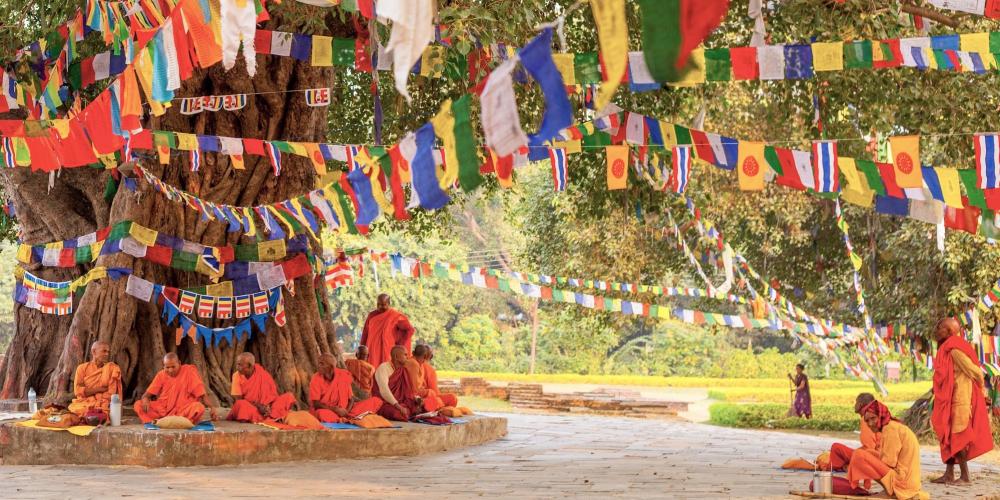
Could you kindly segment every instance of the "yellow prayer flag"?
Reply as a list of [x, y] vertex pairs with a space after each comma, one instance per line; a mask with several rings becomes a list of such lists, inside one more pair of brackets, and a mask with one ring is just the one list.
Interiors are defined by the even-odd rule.
[[70, 131], [70, 121], [67, 119], [57, 119], [51, 121], [52, 125], [57, 131], [60, 138], [65, 139], [69, 135]]
[[871, 189], [867, 182], [866, 178], [863, 178], [858, 170], [854, 159], [849, 157], [838, 157], [838, 164], [840, 171], [845, 177], [845, 184], [842, 189], [841, 194], [841, 198], [846, 202], [867, 208], [872, 206], [874, 192]]
[[553, 142], [552, 147], [565, 149], [567, 154], [576, 154], [582, 152], [582, 146], [581, 141], [577, 140], [571, 140], [569, 141], [557, 141]]
[[705, 65], [705, 53], [704, 48], [698, 48], [691, 52], [690, 61], [688, 64], [688, 70], [678, 82], [669, 84], [678, 87], [689, 87], [703, 84], [706, 80]]
[[269, 240], [258, 243], [258, 258], [264, 262], [271, 262], [283, 259], [286, 255], [286, 249], [285, 240]]
[[248, 206], [243, 209], [243, 215], [247, 218], [248, 230], [244, 234], [244, 236], [249, 237], [253, 237], [257, 234], [254, 220], [254, 216], [253, 212]]
[[215, 284], [206, 285], [206, 295], [218, 297], [230, 297], [234, 295], [233, 282], [228, 280]]
[[324, 176], [326, 173], [326, 163], [321, 151], [317, 143], [304, 143], [307, 154], [312, 163], [315, 170], [320, 177]]
[[815, 71], [838, 71], [843, 70], [843, 42], [820, 42], [812, 44], [813, 62]]
[[175, 133], [176, 139], [176, 149], [184, 151], [189, 151], [198, 150], [199, 148], [197, 137], [195, 134], [177, 132]]
[[170, 147], [167, 145], [157, 145], [156, 147], [158, 155], [159, 163], [163, 165], [168, 165], [170, 162]]
[[31, 255], [32, 247], [26, 244], [22, 244], [18, 246], [17, 256], [17, 260], [22, 263], [30, 263], [31, 259]]
[[628, 59], [628, 38], [627, 19], [625, 7], [625, 0], [591, 0], [591, 8], [598, 31], [600, 50], [603, 60], [607, 78], [603, 83], [595, 99], [595, 109], [602, 110], [608, 104], [618, 88], [627, 69]]
[[[304, 216], [298, 215], [303, 213], [304, 209], [299, 199], [297, 198], [291, 198], [290, 202], [294, 209], [293, 213], [295, 217], [301, 224], [313, 237], [317, 237], [307, 219]], [[374, 184], [372, 188], [373, 193], [378, 190]]]
[[664, 142], [664, 147], [669, 149], [677, 145], [677, 139], [674, 124], [660, 120], [659, 122], [661, 134]]
[[915, 135], [909, 136], [897, 136], [889, 138], [897, 186], [904, 188], [921, 188], [923, 184], [921, 172], [920, 151], [920, 137]]
[[937, 60], [931, 47], [923, 47], [922, 49], [924, 61], [927, 63], [929, 69], [938, 69]]
[[982, 59], [985, 69], [995, 69], [997, 66], [995, 58], [991, 52], [990, 47], [990, 33], [984, 32], [979, 33], [972, 33], [959, 35], [961, 51], [977, 53]]
[[444, 67], [446, 63], [446, 48], [442, 46], [432, 45], [426, 48], [423, 53], [421, 59], [420, 75], [423, 76], [435, 78], [442, 76]]
[[155, 246], [158, 232], [152, 229], [147, 228], [136, 223], [132, 223], [130, 229], [129, 234], [138, 242], [147, 246]]
[[333, 65], [333, 38], [328, 36], [312, 35], [312, 42], [311, 65], [315, 67], [328, 67]]
[[245, 170], [245, 165], [243, 155], [229, 155], [230, 160], [233, 168], [237, 170]]
[[436, 169], [439, 181], [440, 188], [446, 191], [450, 190], [458, 178], [458, 169], [459, 163], [456, 146], [456, 139], [454, 133], [455, 120], [451, 108], [453, 102], [449, 99], [443, 103], [439, 112], [431, 121], [436, 135], [442, 140], [444, 152], [444, 158], [447, 169], [442, 169], [439, 165]]
[[738, 145], [738, 169], [739, 189], [746, 191], [760, 191], [764, 189], [764, 165], [766, 165], [764, 157], [764, 143], [758, 142], [740, 141]]
[[628, 171], [629, 147], [625, 145], [617, 145], [615, 146], [606, 146], [607, 168], [607, 186], [609, 190], [615, 190], [626, 189], [628, 184]]
[[951, 168], [934, 167], [934, 170], [937, 175], [943, 198], [944, 203], [950, 207], [963, 208], [960, 179], [958, 170]]
[[552, 53], [553, 60], [563, 79], [565, 85], [576, 85], [575, 70], [575, 54], [571, 53]]
[[[279, 222], [284, 228], [287, 234], [294, 234], [295, 232], [293, 226], [285, 220], [283, 215], [274, 207], [269, 205], [265, 205], [268, 211], [272, 214], [273, 218]], [[332, 201], [331, 204], [336, 204], [336, 201]], [[338, 212], [338, 216], [343, 215]], [[274, 241], [283, 241], [281, 240], [271, 240]], [[342, 218], [339, 220], [343, 220]], [[268, 242], [264, 242], [263, 244]]]

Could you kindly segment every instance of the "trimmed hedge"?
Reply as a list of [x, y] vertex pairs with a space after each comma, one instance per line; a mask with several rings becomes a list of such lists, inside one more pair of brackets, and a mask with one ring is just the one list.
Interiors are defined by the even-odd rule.
[[[771, 403], [753, 404], [715, 403], [709, 407], [710, 418], [709, 422], [716, 425], [744, 428], [771, 429], [798, 429], [853, 432], [858, 430], [859, 416], [853, 412], [853, 405], [813, 405], [813, 415], [811, 419], [786, 416], [789, 406], [785, 404], [775, 404]], [[895, 415], [905, 411], [906, 405], [890, 404], [890, 408]]]
[[[729, 402], [784, 403], [790, 402], [790, 391], [787, 384], [783, 387], [764, 386], [760, 387], [718, 387], [708, 390], [708, 398]], [[812, 401], [819, 404], [845, 405], [852, 406], [859, 392], [875, 392], [871, 386], [831, 388], [816, 387], [810, 380]], [[889, 395], [880, 400], [900, 403], [916, 401], [930, 390], [930, 382], [918, 383], [896, 384], [889, 387]]]

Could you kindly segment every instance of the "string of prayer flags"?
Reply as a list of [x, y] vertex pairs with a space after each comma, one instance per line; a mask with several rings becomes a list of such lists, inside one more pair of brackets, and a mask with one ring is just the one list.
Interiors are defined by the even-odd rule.
[[693, 50], [722, 22], [728, 10], [728, 0], [639, 0], [642, 17], [642, 37], [646, 66], [657, 82], [676, 82], [681, 80]]
[[[211, 293], [202, 293], [154, 283], [130, 274], [126, 286], [126, 293], [142, 301], [149, 302], [156, 300], [161, 296], [175, 303], [178, 312], [185, 314], [197, 314], [198, 318], [211, 319], [232, 319], [233, 305], [236, 304], [236, 318], [240, 319], [255, 314], [264, 314], [274, 311], [276, 304], [276, 294], [280, 294], [280, 288], [291, 281], [273, 287], [244, 294], [232, 295], [233, 287], [212, 285], [208, 291], [220, 293], [228, 293], [228, 295], [215, 295]], [[250, 308], [241, 308], [240, 304], [252, 304], [252, 314]], [[257, 276], [250, 276], [256, 280]]]
[[21, 280], [15, 284], [13, 299], [16, 302], [46, 314], [63, 315], [73, 314], [72, 308], [74, 293], [93, 281], [109, 277], [114, 280], [130, 274], [130, 270], [122, 268], [115, 268], [95, 267], [82, 276], [70, 281], [54, 282], [41, 279], [20, 267], [15, 269], [15, 278]]
[[305, 90], [305, 94], [306, 104], [311, 107], [318, 107], [329, 106], [331, 99], [331, 93], [329, 88], [319, 88], [317, 89], [309, 89]]
[[247, 103], [247, 94], [233, 94], [231, 95], [216, 95], [182, 98], [180, 104], [180, 113], [186, 115], [192, 115], [200, 113], [203, 111], [217, 111], [224, 109], [227, 111], [236, 111], [244, 108]]
[[550, 162], [553, 179], [553, 187], [556, 192], [560, 192], [565, 191], [568, 182], [567, 161], [567, 152], [565, 148], [549, 148]]

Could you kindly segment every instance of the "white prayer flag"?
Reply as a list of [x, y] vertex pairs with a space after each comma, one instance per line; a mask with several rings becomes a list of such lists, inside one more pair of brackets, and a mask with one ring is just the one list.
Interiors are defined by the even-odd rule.
[[761, 80], [781, 80], [785, 78], [784, 69], [785, 71], [784, 47], [780, 45], [770, 45], [758, 47], [758, 52], [759, 72]]
[[482, 110], [481, 117], [487, 144], [500, 158], [512, 154], [527, 143], [528, 139], [520, 125], [519, 115], [512, 82], [511, 73], [517, 63], [513, 58], [499, 65], [489, 76], [481, 96]]

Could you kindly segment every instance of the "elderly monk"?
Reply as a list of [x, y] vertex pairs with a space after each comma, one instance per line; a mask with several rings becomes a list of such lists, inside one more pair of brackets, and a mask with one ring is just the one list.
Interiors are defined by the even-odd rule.
[[[440, 392], [438, 385], [438, 379], [435, 368], [431, 365], [434, 355], [432, 348], [424, 343], [423, 347], [426, 351], [419, 362], [423, 371], [425, 384], [427, 388], [436, 392], [445, 406], [454, 407], [458, 407], [458, 400], [456, 395], [452, 394], [444, 394]], [[416, 350], [414, 352], [414, 359], [417, 359]]]
[[413, 384], [410, 378], [410, 371], [405, 368], [407, 360], [406, 348], [400, 346], [394, 346], [390, 352], [391, 359], [379, 365], [375, 372], [375, 384], [372, 389], [378, 397], [385, 402], [379, 410], [380, 415], [390, 420], [407, 421], [421, 412], [421, 407], [413, 390]]
[[[166, 416], [181, 416], [196, 424], [201, 420], [206, 408], [210, 407], [210, 413], [213, 420], [218, 418], [216, 409], [208, 404], [203, 382], [195, 366], [181, 364], [176, 353], [170, 352], [163, 357], [163, 369], [158, 372], [140, 400], [135, 403], [134, 409], [142, 423], [149, 423]], [[151, 400], [155, 396], [157, 400]]]
[[350, 372], [354, 382], [360, 390], [367, 394], [371, 395], [375, 367], [368, 362], [369, 351], [367, 347], [363, 345], [359, 345], [354, 358], [345, 360], [346, 369]]
[[109, 361], [110, 355], [110, 345], [102, 340], [93, 343], [90, 350], [91, 354], [91, 361], [79, 365], [75, 371], [74, 384], [74, 393], [75, 397], [69, 406], [70, 411], [80, 416], [84, 416], [89, 410], [100, 410], [108, 414], [112, 395], [117, 394], [122, 397], [121, 370], [115, 363]]
[[411, 341], [415, 330], [405, 315], [391, 307], [390, 297], [386, 294], [380, 294], [377, 299], [377, 308], [368, 315], [365, 322], [360, 343], [369, 349], [369, 363], [376, 368], [385, 362], [390, 360], [390, 352], [393, 347], [399, 345], [404, 347], [407, 355], [411, 352]]
[[352, 377], [349, 371], [336, 367], [336, 358], [331, 354], [323, 354], [319, 360], [319, 370], [311, 379], [309, 389], [310, 411], [320, 421], [329, 423], [346, 422], [365, 413], [377, 413], [384, 402], [377, 397], [372, 397], [362, 400], [355, 399], [352, 392]]
[[961, 475], [957, 482], [970, 483], [967, 461], [990, 451], [993, 447], [989, 417], [984, 398], [984, 378], [975, 350], [960, 334], [959, 323], [953, 318], [946, 318], [937, 324], [934, 335], [939, 347], [934, 361], [933, 390], [934, 399], [931, 422], [939, 441], [942, 459], [946, 465], [946, 471], [935, 483], [955, 483], [954, 464], [959, 464]]
[[[862, 393], [857, 396], [854, 407], [854, 411], [860, 416], [860, 435], [861, 449], [865, 449], [873, 452], [877, 450], [880, 436], [868, 426], [861, 411], [876, 399], [873, 394], [867, 393]], [[834, 443], [831, 447], [829, 454], [828, 464], [823, 464], [821, 460], [817, 460], [821, 469], [829, 469], [841, 471], [846, 471], [848, 465], [855, 450], [849, 446], [839, 443]]]
[[244, 422], [255, 423], [270, 419], [279, 421], [285, 418], [295, 403], [295, 397], [290, 393], [278, 394], [277, 386], [272, 377], [260, 364], [256, 364], [253, 354], [245, 351], [237, 357], [237, 370], [233, 373], [230, 394], [236, 399], [226, 419]]
[[878, 450], [859, 449], [854, 451], [848, 469], [848, 479], [853, 487], [858, 487], [860, 482], [864, 482], [866, 488], [870, 486], [871, 479], [877, 481], [884, 487], [886, 495], [900, 499], [920, 498], [925, 499], [930, 497], [921, 489], [920, 446], [916, 436], [907, 426], [892, 417], [888, 408], [879, 401], [873, 401], [862, 409], [864, 421], [873, 431], [881, 434], [881, 440]]

